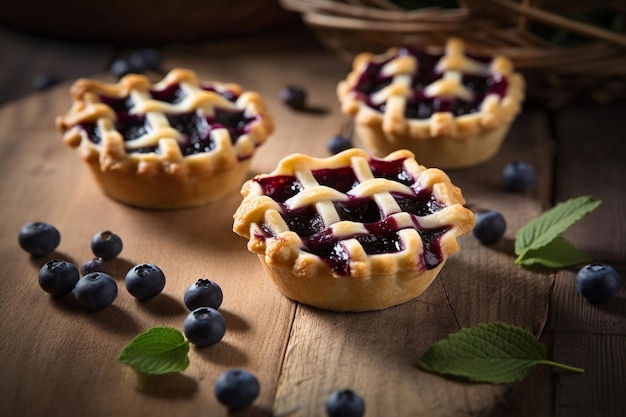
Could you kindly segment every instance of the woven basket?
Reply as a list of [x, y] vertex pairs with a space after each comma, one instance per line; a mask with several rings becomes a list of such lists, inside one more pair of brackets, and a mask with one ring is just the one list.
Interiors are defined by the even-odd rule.
[[[304, 22], [313, 30], [322, 43], [347, 62], [351, 62], [357, 53], [365, 51], [381, 53], [391, 46], [404, 45], [414, 46], [441, 45], [451, 36], [458, 36], [464, 39], [470, 52], [481, 54], [501, 54], [509, 57], [528, 78], [531, 95], [555, 98], [555, 91], [559, 90], [567, 95], [583, 90], [595, 94], [599, 100], [626, 96], [626, 35], [623, 30], [613, 30], [572, 19], [572, 15], [591, 5], [612, 12], [616, 20], [626, 18], [626, 6], [621, 1], [533, 0], [459, 0], [456, 8], [423, 8], [407, 11], [386, 0], [280, 0], [284, 8], [301, 13]], [[552, 39], [537, 34], [539, 29], [556, 36], [561, 35], [576, 41], [576, 45], [560, 45]]]

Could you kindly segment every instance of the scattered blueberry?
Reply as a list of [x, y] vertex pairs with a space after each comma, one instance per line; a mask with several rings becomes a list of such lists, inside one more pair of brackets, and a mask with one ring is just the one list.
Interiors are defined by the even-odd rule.
[[61, 79], [58, 75], [49, 73], [43, 73], [37, 75], [33, 80], [33, 88], [38, 91], [41, 91], [49, 88], [59, 83]]
[[350, 389], [336, 390], [328, 396], [326, 403], [326, 409], [328, 417], [363, 417], [365, 410], [365, 405], [364, 401], [357, 393]]
[[293, 109], [298, 110], [304, 109], [306, 105], [307, 94], [305, 89], [302, 87], [293, 85], [289, 85], [282, 88], [279, 93], [279, 97], [282, 102]]
[[353, 146], [349, 138], [339, 135], [337, 135], [330, 138], [327, 143], [327, 148], [329, 152], [333, 155], [337, 154], [345, 150], [352, 148]]
[[207, 347], [215, 344], [223, 338], [226, 328], [226, 324], [222, 315], [218, 310], [208, 307], [201, 307], [190, 312], [183, 322], [183, 332], [189, 341], [198, 347]]
[[581, 268], [577, 275], [576, 282], [577, 290], [586, 298], [591, 302], [596, 303], [607, 301], [618, 293], [621, 283], [621, 278], [619, 274], [615, 269], [608, 265], [600, 263], [592, 263]]
[[143, 73], [147, 71], [156, 71], [160, 70], [161, 60], [159, 52], [155, 49], [151, 48], [145, 48], [134, 51], [129, 57], [128, 60], [130, 66], [133, 71], [139, 73]]
[[99, 272], [95, 272], [86, 275], [82, 278], [78, 280], [74, 289], [74, 293], [77, 300], [82, 306], [92, 310], [99, 310], [111, 305], [117, 296], [118, 290], [117, 284], [113, 278], [107, 274]]
[[91, 247], [92, 251], [96, 257], [100, 257], [105, 261], [111, 260], [118, 256], [121, 252], [123, 247], [123, 243], [120, 237], [110, 231], [102, 231], [95, 234], [91, 242]]
[[106, 272], [106, 266], [104, 260], [100, 257], [95, 257], [83, 263], [80, 268], [80, 272], [83, 276], [93, 272]]
[[78, 270], [75, 265], [67, 261], [55, 259], [48, 262], [41, 267], [38, 277], [39, 284], [43, 290], [57, 297], [65, 295], [71, 292], [74, 288], [80, 277]]
[[486, 244], [493, 243], [501, 239], [505, 232], [506, 228], [506, 222], [502, 214], [496, 211], [491, 210], [487, 211], [480, 211], [476, 213], [476, 223], [472, 233], [481, 243]]
[[53, 226], [44, 222], [33, 222], [23, 225], [18, 234], [18, 241], [21, 248], [32, 255], [36, 257], [44, 256], [54, 251], [59, 245], [61, 237], [59, 231]]
[[191, 311], [201, 307], [209, 307], [217, 309], [221, 306], [223, 299], [223, 292], [218, 284], [208, 279], [198, 279], [195, 283], [191, 284], [186, 290], [184, 294], [184, 302], [187, 308]]
[[125, 59], [116, 59], [111, 63], [110, 70], [117, 78], [121, 78], [126, 75], [134, 73], [129, 61]]
[[161, 269], [154, 265], [145, 263], [137, 265], [129, 270], [125, 277], [125, 284], [129, 293], [140, 300], [145, 300], [154, 297], [162, 292], [165, 286], [166, 280], [165, 276]]
[[524, 162], [516, 161], [505, 166], [502, 173], [502, 177], [505, 188], [510, 191], [519, 192], [526, 190], [535, 184], [536, 175], [534, 168], [530, 165]]
[[260, 385], [258, 379], [250, 372], [240, 369], [229, 369], [221, 374], [215, 381], [214, 390], [215, 395], [219, 402], [226, 406], [232, 411], [240, 410], [252, 404], [259, 394], [260, 390]]

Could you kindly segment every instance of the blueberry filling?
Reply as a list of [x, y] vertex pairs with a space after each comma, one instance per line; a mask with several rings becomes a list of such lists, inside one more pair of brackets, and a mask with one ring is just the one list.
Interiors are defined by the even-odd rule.
[[344, 168], [330, 169], [324, 169], [313, 171], [313, 176], [320, 185], [331, 187], [343, 193], [347, 192], [359, 184], [353, 170], [349, 167]]
[[168, 121], [171, 126], [183, 135], [183, 140], [179, 145], [184, 156], [201, 152], [208, 152], [215, 147], [215, 143], [211, 138], [209, 133], [211, 129], [205, 118], [196, 112], [190, 113], [166, 115]]
[[334, 202], [333, 204], [338, 213], [341, 220], [363, 223], [373, 223], [381, 220], [381, 214], [377, 204], [374, 200], [367, 198], [354, 198], [344, 202]]
[[294, 196], [303, 190], [303, 187], [299, 181], [293, 176], [277, 176], [273, 177], [269, 177], [254, 179], [261, 187], [264, 195], [265, 195], [280, 203], [284, 203], [288, 199]]
[[[209, 117], [203, 116], [196, 112], [166, 115], [169, 124], [183, 135], [183, 140], [178, 144], [184, 156], [199, 153], [212, 151], [216, 146], [210, 132], [215, 129], [226, 128], [230, 134], [231, 142], [235, 143], [239, 137], [249, 132], [249, 124], [258, 117], [247, 117], [243, 111], [235, 111], [223, 109], [215, 109], [215, 116]], [[117, 112], [117, 117], [114, 128], [122, 135], [124, 141], [132, 141], [145, 135], [150, 131], [150, 126], [144, 115], [134, 114], [129, 114], [125, 102], [120, 100], [111, 103], [122, 111]], [[83, 123], [79, 125], [92, 143], [100, 144], [102, 139], [100, 131], [95, 123]], [[138, 153], [159, 152], [158, 145], [128, 149], [127, 152]], [[168, 98], [175, 100], [177, 98], [170, 97]]]
[[115, 113], [118, 114], [122, 113], [124, 114], [128, 114], [133, 104], [130, 97], [119, 98], [104, 96], [99, 96], [100, 102], [107, 105], [112, 108]]
[[375, 178], [384, 178], [395, 181], [407, 186], [411, 186], [415, 181], [404, 169], [404, 159], [400, 159], [391, 161], [375, 160], [370, 160], [370, 167]]
[[414, 195], [408, 195], [396, 193], [392, 193], [392, 195], [400, 207], [401, 211], [411, 213], [417, 216], [425, 216], [436, 212], [444, 208], [443, 204], [434, 198], [434, 196], [428, 190], [421, 189]]
[[[183, 139], [179, 144], [181, 152], [184, 156], [198, 153], [209, 152], [217, 146], [210, 134], [211, 130], [223, 128], [228, 130], [232, 143], [236, 142], [241, 136], [249, 132], [249, 124], [261, 116], [248, 117], [243, 111], [220, 108], [215, 108], [214, 116], [203, 116], [197, 111], [178, 114], [166, 114], [169, 124], [183, 135]], [[100, 102], [110, 107], [116, 113], [115, 128], [122, 136], [124, 141], [131, 141], [146, 135], [151, 130], [144, 114], [131, 114], [133, 103], [131, 97], [116, 98], [102, 95], [98, 97]], [[150, 90], [149, 93], [154, 100], [172, 104], [178, 103], [186, 98], [186, 94], [179, 84], [174, 84], [160, 90]], [[91, 142], [99, 145], [102, 141], [102, 136], [95, 122], [78, 124]], [[217, 90], [214, 86], [205, 85], [201, 89], [214, 92], [232, 102], [237, 101], [238, 94], [229, 90]], [[126, 150], [129, 152], [140, 153], [160, 152], [158, 146], [154, 145]]]
[[[393, 217], [384, 217], [375, 201], [371, 198], [350, 197], [347, 201], [332, 201], [341, 221], [362, 223], [368, 232], [337, 238], [333, 234], [332, 228], [325, 225], [314, 206], [295, 209], [290, 209], [283, 203], [303, 190], [302, 184], [293, 176], [284, 175], [280, 176], [258, 178], [254, 180], [260, 185], [263, 193], [281, 205], [281, 216], [291, 230], [299, 235], [303, 242], [302, 250], [317, 256], [339, 275], [348, 275], [350, 271], [350, 255], [341, 240], [354, 238], [361, 244], [365, 252], [370, 255], [399, 252], [404, 249], [398, 233], [401, 228]], [[403, 164], [404, 160], [387, 161], [371, 160], [370, 167], [375, 177], [397, 181], [411, 187], [412, 194], [391, 193], [401, 210], [418, 217], [429, 215], [445, 208], [444, 204], [437, 200], [428, 189], [415, 189], [414, 180], [405, 170]], [[442, 262], [443, 256], [440, 246], [440, 237], [449, 230], [449, 226], [433, 229], [424, 229], [414, 220], [413, 225], [422, 238], [424, 249], [419, 256], [422, 263], [428, 270], [434, 268]], [[343, 168], [315, 170], [311, 172], [318, 183], [346, 193], [360, 183], [351, 167]], [[263, 222], [255, 233], [257, 238], [265, 239], [275, 235]]]
[[115, 125], [116, 130], [121, 134], [125, 141], [128, 141], [136, 139], [147, 134], [149, 128], [143, 115], [133, 115], [126, 113], [119, 113]]
[[150, 94], [153, 99], [156, 100], [172, 104], [175, 104], [183, 100], [187, 96], [178, 84], [168, 86], [162, 90], [151, 90]]
[[200, 87], [206, 91], [214, 92], [220, 95], [226, 99], [232, 102], [234, 102], [239, 98], [238, 94], [230, 90], [217, 90], [214, 86], [208, 85], [204, 85]]
[[300, 237], [307, 237], [324, 230], [325, 226], [322, 219], [313, 206], [309, 206], [302, 209], [294, 210], [287, 210], [281, 215], [289, 227], [290, 230], [297, 233]]
[[[437, 112], [449, 112], [456, 116], [479, 112], [481, 103], [488, 94], [494, 94], [500, 97], [505, 96], [508, 88], [508, 79], [495, 75], [486, 76], [465, 74], [460, 82], [473, 93], [472, 100], [468, 101], [457, 98], [439, 98], [427, 96], [424, 91], [426, 87], [442, 77], [442, 73], [437, 72], [436, 66], [442, 55], [434, 55], [406, 48], [400, 48], [396, 56], [415, 56], [419, 63], [418, 67], [411, 80], [412, 93], [407, 99], [404, 116], [409, 119], [427, 119]], [[357, 97], [370, 107], [384, 113], [386, 109], [386, 103], [374, 103], [372, 96], [376, 93], [390, 84], [393, 79], [381, 75], [382, 68], [394, 58], [390, 58], [380, 62], [370, 62], [361, 74], [353, 90]], [[489, 63], [490, 57], [470, 57], [478, 62]]]

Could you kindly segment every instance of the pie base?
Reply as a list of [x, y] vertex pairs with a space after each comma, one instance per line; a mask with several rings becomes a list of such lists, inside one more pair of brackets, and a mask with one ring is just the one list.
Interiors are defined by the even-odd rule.
[[489, 160], [498, 152], [510, 128], [510, 123], [472, 137], [453, 137], [443, 136], [424, 139], [417, 139], [406, 136], [394, 137], [392, 141], [387, 140], [381, 126], [373, 127], [366, 125], [356, 125], [355, 130], [363, 144], [376, 156], [381, 157], [399, 149], [407, 149], [414, 153], [418, 163], [432, 167], [438, 167], [446, 169], [452, 169], [470, 167]]
[[[487, 161], [496, 154], [521, 108], [525, 93], [525, 81], [522, 75], [514, 70], [512, 62], [507, 57], [499, 56], [493, 57], [489, 63], [476, 60], [465, 54], [463, 40], [456, 38], [450, 38], [434, 68], [442, 76], [419, 90], [428, 99], [441, 98], [466, 101], [473, 98], [473, 92], [461, 82], [464, 75], [488, 76], [499, 80], [506, 80], [507, 85], [504, 91], [496, 89], [486, 92], [474, 110], [456, 116], [451, 110], [435, 111], [427, 118], [407, 117], [405, 111], [409, 97], [416, 93], [411, 80], [420, 65], [419, 58], [401, 53], [398, 47], [390, 48], [386, 53], [379, 55], [364, 52], [355, 57], [351, 71], [346, 78], [338, 83], [337, 92], [342, 112], [353, 120], [356, 133], [368, 151], [379, 157], [400, 149], [411, 150], [420, 164], [430, 167], [449, 169], [468, 167]], [[386, 77], [391, 77], [392, 83], [372, 93], [364, 93], [357, 89], [370, 63], [385, 63], [379, 71]]]
[[219, 200], [226, 196], [239, 190], [246, 177], [251, 159], [242, 161], [238, 166], [222, 170], [197, 173], [184, 177], [171, 175], [164, 172], [148, 175], [139, 175], [135, 172], [119, 170], [103, 172], [98, 161], [87, 162], [88, 167], [101, 190], [110, 198], [128, 205], [144, 209], [177, 209], [197, 207]]
[[[214, 82], [201, 82], [195, 72], [179, 68], [171, 70], [160, 82], [154, 84], [145, 75], [131, 74], [122, 77], [115, 85], [92, 79], [79, 79], [71, 86], [72, 108], [65, 114], [56, 118], [57, 129], [62, 133], [64, 144], [76, 149], [104, 193], [114, 199], [132, 206], [149, 209], [178, 209], [198, 206], [218, 200], [239, 189], [244, 181], [252, 158], [258, 146], [262, 145], [273, 132], [274, 124], [260, 95], [252, 91], [244, 91], [239, 85]], [[247, 119], [245, 127], [233, 132], [218, 122], [210, 131], [211, 146], [207, 151], [199, 141], [198, 151], [186, 149], [183, 154], [182, 144], [189, 146], [189, 133], [182, 132], [168, 120], [167, 114], [182, 115], [200, 111], [204, 117], [214, 117], [218, 109], [245, 114]], [[125, 138], [116, 123], [124, 109], [103, 101], [102, 97], [116, 100], [132, 98], [132, 108], [125, 110], [130, 114], [142, 116], [145, 130], [139, 137]], [[98, 131], [98, 141], [93, 139], [86, 126]], [[180, 100], [167, 98], [167, 94], [176, 94]], [[167, 92], [165, 97], [154, 92]]]
[[[408, 150], [397, 151], [378, 161], [402, 161], [402, 172], [374, 175], [371, 156], [361, 149], [353, 148], [327, 158], [315, 158], [301, 154], [293, 154], [284, 158], [272, 173], [259, 175], [244, 184], [241, 191], [244, 198], [234, 215], [233, 232], [248, 239], [247, 250], [258, 255], [264, 271], [284, 296], [303, 304], [326, 310], [357, 312], [379, 310], [407, 302], [421, 295], [436, 277], [448, 258], [460, 250], [457, 238], [470, 232], [475, 224], [475, 217], [472, 211], [464, 207], [465, 202], [460, 189], [452, 184], [448, 176], [442, 170], [420, 166]], [[287, 211], [306, 210], [312, 206], [323, 223], [324, 230], [317, 231], [315, 241], [320, 245], [330, 244], [336, 239], [334, 249], [327, 253], [318, 253], [306, 244], [292, 221], [287, 222], [283, 216]], [[384, 216], [367, 229], [365, 219], [341, 220], [334, 202], [356, 197], [373, 199]], [[360, 183], [349, 190], [332, 188], [332, 181], [324, 185], [315, 180], [314, 171], [350, 167]], [[368, 254], [356, 236], [380, 233], [387, 229], [394, 230], [398, 237], [398, 245], [386, 241], [384, 249]], [[441, 206], [419, 214], [417, 208], [403, 210], [391, 193], [417, 196], [416, 190], [426, 190], [429, 202], [420, 201], [424, 206], [434, 200]], [[290, 180], [285, 181], [284, 176], [297, 178], [301, 189], [289, 198], [273, 187], [289, 189]], [[279, 183], [268, 182], [269, 195], [259, 181], [278, 179]], [[427, 240], [419, 231], [434, 231]], [[411, 186], [398, 180], [412, 178]], [[433, 252], [432, 239], [436, 239], [436, 252]], [[340, 242], [340, 249], [335, 245]]]
[[326, 269], [319, 268], [316, 274], [297, 274], [292, 266], [278, 265], [268, 265], [264, 255], [258, 254], [264, 270], [282, 294], [292, 300], [321, 309], [339, 312], [359, 312], [381, 310], [410, 301], [418, 297], [428, 288], [438, 275], [446, 260], [442, 261], [438, 266], [432, 269], [401, 271], [391, 274], [374, 274], [364, 277], [338, 276]]

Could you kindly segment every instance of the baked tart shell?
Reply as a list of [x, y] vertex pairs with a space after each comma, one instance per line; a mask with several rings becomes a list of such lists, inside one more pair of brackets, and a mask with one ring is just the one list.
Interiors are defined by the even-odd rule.
[[[514, 70], [512, 62], [507, 57], [497, 56], [485, 62], [464, 53], [464, 42], [457, 38], [450, 38], [443, 50], [436, 49], [428, 52], [439, 61], [431, 68], [425, 68], [419, 60], [395, 47], [380, 55], [365, 52], [355, 56], [351, 72], [337, 85], [337, 94], [343, 113], [353, 119], [356, 133], [366, 148], [376, 156], [381, 157], [400, 149], [410, 150], [421, 164], [444, 169], [469, 167], [489, 160], [498, 152], [516, 116], [520, 112], [525, 93], [525, 82], [523, 76]], [[406, 115], [409, 100], [419, 108], [423, 101], [435, 103], [442, 100], [447, 102], [466, 103], [478, 100], [474, 109], [464, 114], [455, 115], [451, 110], [438, 110], [433, 108], [429, 117], [418, 118]], [[370, 93], [359, 91], [370, 65], [381, 65], [378, 76], [392, 83]], [[483, 87], [488, 91], [479, 93], [472, 92], [464, 83], [465, 76], [489, 80], [497, 87]], [[429, 78], [416, 90], [412, 87], [413, 77], [417, 77], [421, 70], [427, 73]], [[432, 79], [432, 73], [440, 74], [437, 79]]]
[[260, 95], [252, 91], [244, 91], [238, 84], [201, 81], [194, 71], [178, 68], [171, 71], [158, 83], [152, 83], [146, 76], [135, 74], [124, 76], [115, 84], [89, 79], [78, 79], [69, 90], [74, 103], [67, 113], [56, 118], [56, 125], [66, 145], [76, 149], [89, 168], [98, 185], [107, 196], [126, 204], [146, 209], [176, 209], [199, 206], [219, 200], [239, 189], [245, 180], [251, 160], [258, 146], [262, 145], [273, 132], [274, 124]]
[[[475, 215], [464, 206], [465, 201], [459, 188], [453, 185], [444, 171], [422, 167], [416, 163], [411, 152], [404, 150], [397, 151], [382, 159], [372, 158], [362, 149], [351, 149], [329, 158], [314, 158], [299, 154], [291, 155], [283, 159], [271, 174], [261, 174], [246, 182], [242, 189], [243, 200], [234, 216], [233, 231], [248, 240], [248, 250], [257, 254], [265, 272], [283, 295], [298, 302], [325, 310], [358, 312], [383, 309], [409, 301], [421, 295], [433, 282], [450, 256], [460, 250], [457, 238], [471, 231], [475, 223]], [[344, 269], [334, 266], [311, 246], [311, 237], [303, 236], [289, 227], [285, 216], [289, 217], [291, 203], [296, 211], [314, 207], [323, 219], [335, 218], [335, 223], [325, 221], [317, 234], [311, 235], [323, 245], [333, 244], [333, 238], [350, 254], [345, 260]], [[358, 200], [357, 193], [375, 200], [381, 213], [389, 213], [378, 222], [361, 222], [335, 217], [336, 201], [359, 201], [357, 211], [369, 202]], [[416, 215], [398, 209], [395, 198], [389, 193], [414, 193], [409, 190], [427, 190], [431, 198], [422, 199], [429, 205], [442, 204], [431, 211]], [[289, 183], [292, 175], [304, 184], [304, 189], [282, 203], [266, 194], [259, 182], [276, 179]], [[319, 171], [331, 177], [341, 174], [331, 171], [352, 166], [359, 184], [347, 191], [343, 186], [341, 192], [326, 185], [312, 180]], [[370, 169], [381, 162], [386, 163], [403, 162], [400, 178], [414, 177], [413, 189], [390, 178], [395, 176], [375, 175]], [[366, 250], [367, 242], [389, 240], [381, 234], [396, 233], [398, 241], [390, 244], [393, 249], [376, 252]], [[431, 245], [434, 240], [440, 258], [433, 262]], [[276, 187], [271, 185], [267, 188], [276, 196]], [[306, 207], [297, 203], [306, 200]], [[358, 240], [361, 233], [366, 238]]]

